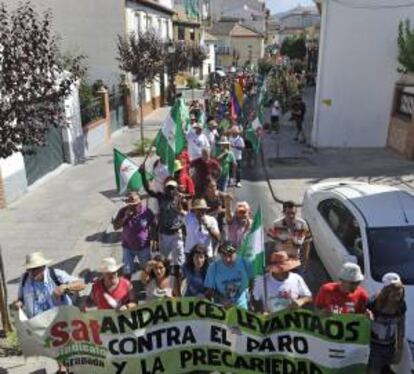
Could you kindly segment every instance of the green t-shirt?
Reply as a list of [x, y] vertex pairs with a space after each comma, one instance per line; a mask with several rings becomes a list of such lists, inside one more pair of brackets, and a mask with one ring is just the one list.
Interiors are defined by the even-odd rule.
[[233, 153], [229, 151], [225, 157], [220, 161], [221, 172], [221, 176], [229, 176], [230, 172], [230, 167], [231, 169], [232, 165], [236, 163], [236, 160]]
[[219, 124], [219, 129], [223, 130], [224, 131], [229, 129], [230, 127], [230, 123], [228, 119], [222, 119]]

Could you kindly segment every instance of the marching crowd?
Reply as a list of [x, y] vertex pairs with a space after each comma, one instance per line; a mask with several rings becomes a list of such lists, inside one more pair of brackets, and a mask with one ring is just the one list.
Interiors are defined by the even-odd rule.
[[[94, 281], [89, 295], [83, 299], [79, 306], [83, 311], [93, 308], [123, 311], [149, 300], [187, 296], [206, 298], [225, 307], [236, 306], [259, 313], [270, 314], [286, 308], [314, 308], [326, 313], [361, 313], [371, 319], [372, 333], [369, 373], [378, 373], [399, 359], [403, 347], [405, 314], [404, 287], [397, 273], [384, 274], [382, 290], [376, 295], [369, 296], [361, 284], [365, 276], [357, 264], [344, 263], [338, 282], [325, 283], [314, 296], [303, 278], [308, 269], [312, 238], [306, 222], [297, 216], [297, 207], [290, 201], [283, 203], [283, 215], [275, 220], [265, 233], [273, 245], [266, 251], [265, 274], [255, 278], [251, 263], [239, 253], [253, 225], [251, 206], [245, 201], [237, 201], [228, 186], [240, 187], [243, 168], [242, 158], [248, 151], [248, 143], [244, 137], [248, 121], [233, 116], [230, 100], [231, 81], [213, 84], [205, 95], [204, 104], [194, 100], [189, 107], [191, 124], [186, 131], [187, 148], [176, 157], [173, 176], [169, 172], [167, 166], [159, 158], [150, 169], [144, 163], [140, 168], [144, 188], [148, 196], [156, 202], [152, 210], [137, 191], [129, 192], [124, 205], [112, 220], [114, 230], [122, 230], [122, 262], [118, 263], [114, 257], [103, 258], [99, 270], [101, 276]], [[85, 289], [85, 283], [61, 270], [47, 266], [52, 262], [39, 251], [26, 256], [26, 271], [21, 278], [17, 301], [13, 305], [23, 309], [29, 318], [56, 306], [72, 304], [72, 295]], [[304, 108], [300, 97], [295, 99], [291, 107], [298, 131], [297, 138], [301, 137]], [[277, 131], [281, 109], [276, 101], [271, 101], [271, 124], [265, 126], [264, 131]], [[258, 92], [254, 75], [245, 75], [243, 85], [245, 96], [253, 96]], [[137, 272], [144, 291], [138, 301], [131, 279]], [[148, 171], [155, 177], [148, 181]], [[59, 372], [66, 372], [62, 365]], [[249, 115], [242, 118], [253, 118]]]

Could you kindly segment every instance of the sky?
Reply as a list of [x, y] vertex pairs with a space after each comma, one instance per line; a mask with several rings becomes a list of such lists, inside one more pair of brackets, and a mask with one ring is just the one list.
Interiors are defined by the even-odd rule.
[[271, 10], [271, 14], [273, 14], [286, 11], [297, 6], [298, 5], [302, 5], [307, 6], [314, 5], [314, 1], [312, 0], [266, 0], [266, 6]]

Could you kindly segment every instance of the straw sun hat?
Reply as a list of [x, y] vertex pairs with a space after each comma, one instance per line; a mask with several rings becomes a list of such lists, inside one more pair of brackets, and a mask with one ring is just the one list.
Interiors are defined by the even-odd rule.
[[52, 262], [52, 260], [45, 258], [44, 254], [40, 251], [36, 252], [34, 252], [26, 256], [25, 267], [27, 270], [37, 268], [48, 265]]

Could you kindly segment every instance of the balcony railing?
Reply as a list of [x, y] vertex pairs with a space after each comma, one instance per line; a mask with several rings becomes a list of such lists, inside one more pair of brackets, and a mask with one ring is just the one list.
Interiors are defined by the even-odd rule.
[[413, 93], [403, 92], [399, 92], [397, 99], [396, 106], [396, 113], [397, 113], [403, 116], [411, 118], [414, 112], [414, 95]]

